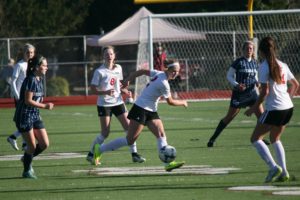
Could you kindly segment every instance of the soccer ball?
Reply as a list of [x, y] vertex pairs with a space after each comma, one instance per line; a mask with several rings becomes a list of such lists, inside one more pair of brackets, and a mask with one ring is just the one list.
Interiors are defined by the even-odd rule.
[[162, 147], [159, 151], [159, 157], [161, 161], [165, 163], [169, 163], [175, 160], [176, 156], [176, 151], [175, 147], [169, 145]]

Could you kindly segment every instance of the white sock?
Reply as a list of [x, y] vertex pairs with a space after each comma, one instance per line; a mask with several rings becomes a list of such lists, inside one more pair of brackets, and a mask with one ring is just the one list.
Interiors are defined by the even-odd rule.
[[102, 134], [101, 134], [97, 136], [93, 142], [91, 146], [90, 151], [92, 154], [94, 151], [94, 147], [96, 144], [100, 144], [101, 145], [104, 141], [105, 139]]
[[166, 138], [167, 137], [161, 137], [157, 139], [157, 145], [158, 151], [163, 147], [168, 145]]
[[283, 146], [280, 140], [279, 140], [274, 143], [273, 142], [273, 147], [274, 147], [277, 159], [277, 161], [279, 165], [283, 170], [284, 175], [285, 174], [289, 173], [287, 171], [286, 162], [285, 151]]
[[276, 165], [276, 164], [271, 154], [269, 149], [265, 143], [261, 140], [257, 140], [257, 141], [253, 143], [253, 145], [256, 149], [258, 153], [261, 157], [266, 163], [269, 167], [271, 169], [275, 167]]
[[21, 133], [18, 131], [16, 131], [12, 134], [17, 138], [21, 136]]
[[137, 153], [137, 146], [135, 141], [133, 144], [129, 146], [130, 148], [131, 153]]
[[125, 136], [124, 138], [117, 138], [109, 142], [110, 143], [102, 144], [100, 147], [100, 152], [113, 151], [120, 148], [120, 147], [127, 146], [128, 146], [127, 140]]
[[[137, 153], [137, 146], [135, 141], [133, 144], [129, 146], [130, 152], [133, 153]], [[127, 137], [127, 133], [129, 132], [125, 131], [124, 132]]]

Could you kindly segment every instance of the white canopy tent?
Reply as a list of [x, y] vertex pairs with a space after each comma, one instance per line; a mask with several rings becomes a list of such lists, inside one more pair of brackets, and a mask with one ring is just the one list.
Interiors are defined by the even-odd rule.
[[[139, 43], [140, 21], [141, 19], [153, 14], [144, 7], [140, 8], [133, 16], [129, 18], [120, 25], [111, 31], [106, 34], [102, 36], [93, 36], [87, 38], [87, 46], [104, 46], [111, 45], [115, 46], [120, 45], [130, 45]], [[152, 25], [153, 29], [153, 42], [164, 41], [184, 40], [197, 39], [205, 39], [205, 35], [203, 33], [199, 33], [176, 26], [159, 19], [154, 20]]]

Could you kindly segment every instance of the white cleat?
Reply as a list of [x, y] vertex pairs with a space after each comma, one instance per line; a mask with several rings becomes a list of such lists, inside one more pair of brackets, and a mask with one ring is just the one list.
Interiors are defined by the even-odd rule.
[[11, 144], [12, 148], [16, 150], [19, 150], [16, 140], [9, 137], [7, 138], [7, 142]]

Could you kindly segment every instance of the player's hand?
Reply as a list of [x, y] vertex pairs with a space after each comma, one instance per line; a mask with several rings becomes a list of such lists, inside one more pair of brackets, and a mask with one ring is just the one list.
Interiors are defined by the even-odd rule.
[[121, 88], [125, 88], [129, 86], [130, 82], [125, 80], [123, 81], [121, 81]]
[[54, 108], [54, 104], [52, 103], [46, 103], [46, 105], [45, 109], [52, 110]]
[[183, 101], [183, 105], [186, 109], [188, 106], [188, 105], [187, 101]]
[[110, 96], [114, 96], [115, 90], [113, 89], [109, 89], [111, 90], [107, 90], [106, 93], [106, 94]]

